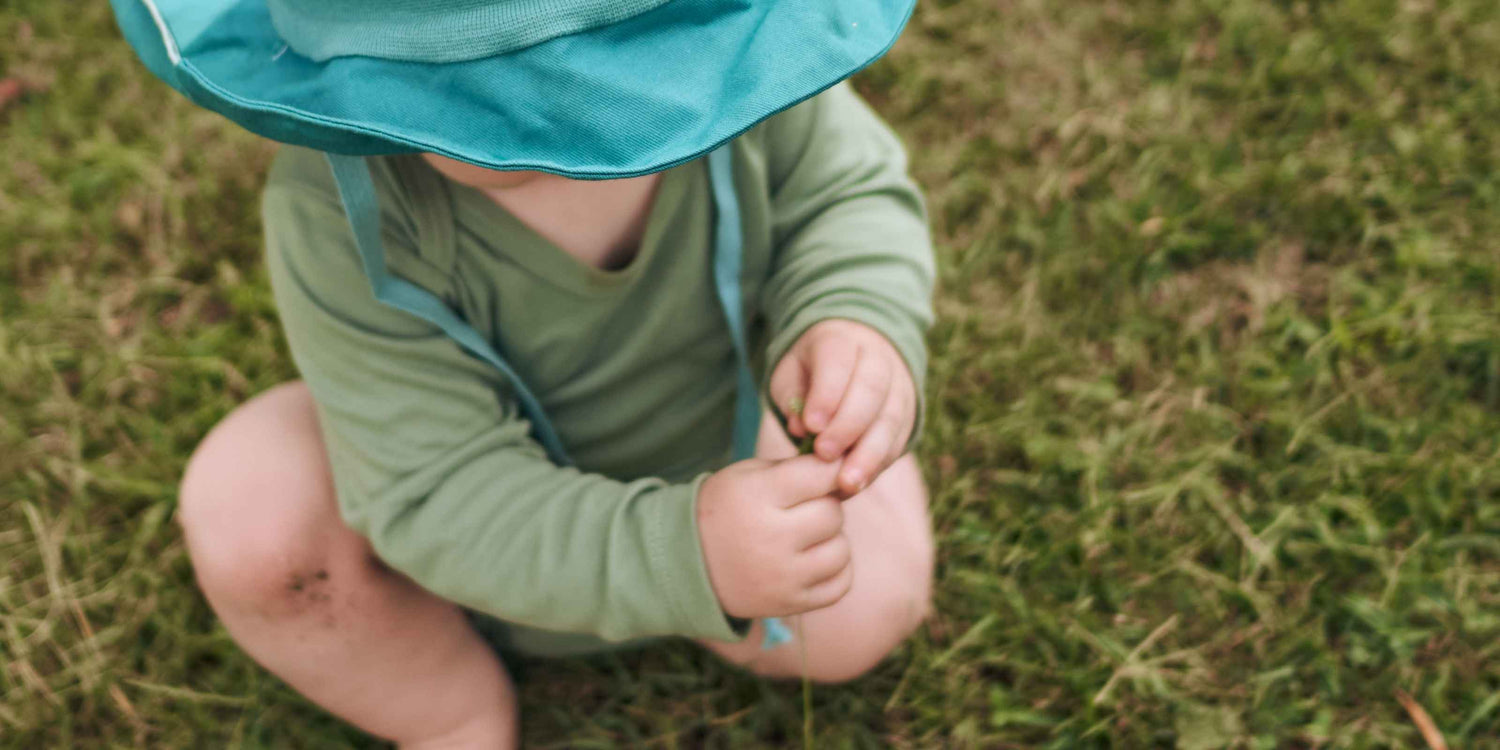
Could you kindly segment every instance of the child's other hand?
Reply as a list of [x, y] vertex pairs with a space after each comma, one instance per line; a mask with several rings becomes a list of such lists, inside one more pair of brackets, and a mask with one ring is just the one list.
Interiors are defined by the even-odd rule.
[[[901, 356], [885, 337], [863, 324], [833, 318], [813, 325], [800, 337], [771, 373], [770, 396], [788, 420], [788, 428], [794, 438], [815, 434], [814, 454], [830, 462], [848, 453], [839, 478], [839, 490], [849, 496], [857, 493], [903, 454], [914, 424], [917, 404], [914, 382]], [[801, 416], [795, 415], [794, 403], [802, 405]]]
[[698, 530], [710, 581], [724, 611], [733, 617], [754, 618], [793, 615], [829, 606], [845, 596], [852, 583], [850, 545], [843, 533], [842, 503], [832, 495], [836, 488], [838, 466], [808, 455], [780, 461], [753, 459], [737, 462], [707, 477], [700, 486], [697, 507]]

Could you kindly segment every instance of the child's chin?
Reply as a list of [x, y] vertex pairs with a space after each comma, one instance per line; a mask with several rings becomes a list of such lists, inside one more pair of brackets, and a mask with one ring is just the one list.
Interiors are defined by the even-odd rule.
[[504, 171], [488, 169], [434, 154], [424, 153], [423, 158], [435, 169], [453, 181], [479, 189], [503, 189], [517, 187], [544, 175], [541, 171]]

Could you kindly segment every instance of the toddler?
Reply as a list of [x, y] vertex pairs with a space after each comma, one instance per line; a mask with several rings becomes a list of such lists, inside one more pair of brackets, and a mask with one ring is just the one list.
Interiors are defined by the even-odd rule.
[[[255, 397], [228, 416], [201, 443], [184, 472], [179, 512], [199, 585], [233, 638], [259, 663], [336, 716], [407, 748], [514, 747], [519, 719], [504, 655], [561, 657], [688, 637], [723, 658], [766, 677], [802, 676], [833, 683], [869, 671], [925, 617], [933, 564], [926, 491], [909, 449], [919, 428], [933, 267], [924, 210], [898, 141], [842, 79], [887, 49], [912, 8], [889, 0], [444, 0], [114, 0], [121, 27], [151, 69], [186, 95], [285, 145], [272, 165], [262, 203], [269, 276], [300, 379]], [[792, 444], [812, 435], [809, 456]]]

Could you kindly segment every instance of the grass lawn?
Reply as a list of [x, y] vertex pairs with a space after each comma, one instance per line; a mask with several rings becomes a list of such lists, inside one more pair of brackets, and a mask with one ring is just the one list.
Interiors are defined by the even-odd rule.
[[[942, 269], [924, 459], [940, 546], [935, 616], [886, 665], [859, 682], [813, 693], [819, 748], [1341, 748], [1426, 747], [1405, 694], [1457, 748], [1500, 747], [1500, 21], [1495, 0], [924, 0], [900, 45], [856, 84], [906, 138], [932, 207]], [[256, 193], [273, 148], [175, 97], [133, 60], [102, 0], [0, 2], [0, 74], [26, 86], [0, 120], [0, 748], [379, 747], [303, 700], [237, 650], [197, 592], [173, 514], [176, 478], [195, 443], [225, 413], [252, 394], [293, 377], [259, 257]], [[802, 741], [801, 688], [749, 680], [685, 645], [590, 661], [525, 664], [525, 733], [530, 747], [788, 747]]]

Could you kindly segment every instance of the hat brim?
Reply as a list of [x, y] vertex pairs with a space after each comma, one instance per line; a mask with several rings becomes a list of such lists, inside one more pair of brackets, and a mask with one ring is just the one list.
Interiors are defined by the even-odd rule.
[[626, 177], [658, 171], [701, 156], [772, 115], [822, 91], [877, 59], [893, 44], [912, 11], [913, 0], [674, 0], [631, 19], [494, 57], [440, 64], [345, 56], [317, 63], [287, 48], [272, 25], [264, 0], [111, 0], [124, 35], [155, 74], [198, 103], [267, 138], [330, 152], [363, 155], [428, 151], [492, 169], [535, 170], [582, 178]]

